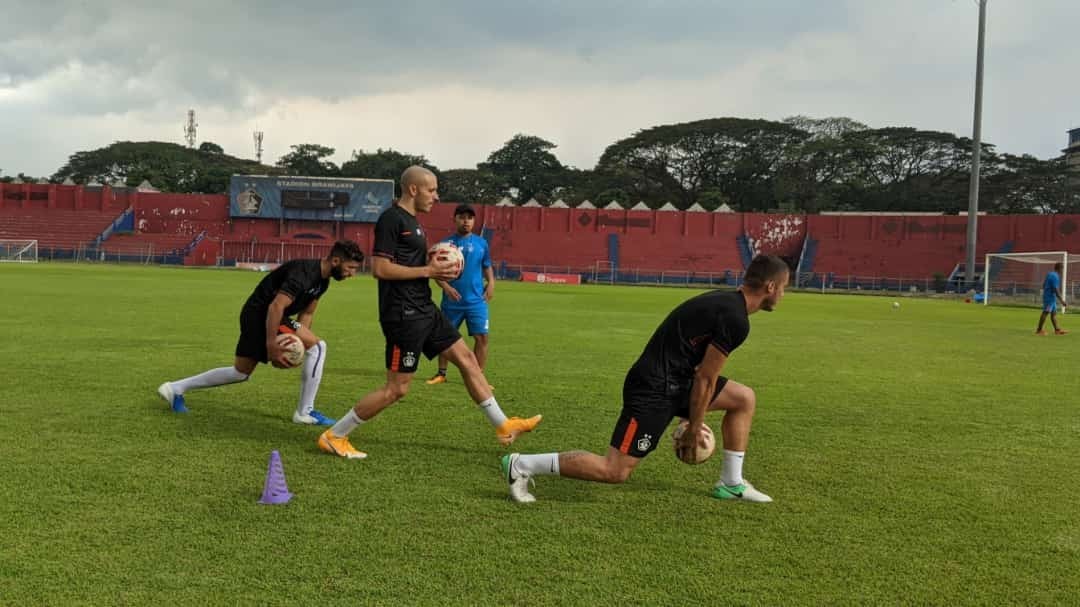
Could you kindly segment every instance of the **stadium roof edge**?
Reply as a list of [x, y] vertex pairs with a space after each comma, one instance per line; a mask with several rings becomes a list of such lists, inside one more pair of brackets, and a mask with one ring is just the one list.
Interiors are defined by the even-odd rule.
[[854, 216], [943, 216], [947, 214], [943, 212], [900, 212], [878, 211], [820, 211], [818, 215]]
[[298, 175], [279, 175], [257, 174], [233, 174], [232, 177], [249, 177], [268, 178], [291, 179], [319, 180], [324, 181], [346, 181], [351, 182], [360, 181], [383, 182], [389, 182], [396, 183], [394, 179], [382, 179], [354, 177], [329, 177]]

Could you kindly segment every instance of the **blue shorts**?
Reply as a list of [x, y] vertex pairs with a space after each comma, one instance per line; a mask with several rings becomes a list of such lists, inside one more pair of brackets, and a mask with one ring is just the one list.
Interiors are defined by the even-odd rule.
[[466, 323], [468, 336], [487, 335], [489, 331], [489, 313], [487, 301], [476, 304], [464, 307], [449, 306], [443, 305], [442, 310], [444, 315], [451, 325], [458, 329], [463, 321]]
[[1043, 311], [1049, 313], [1056, 313], [1057, 309], [1057, 300], [1050, 300], [1044, 299], [1043, 304]]

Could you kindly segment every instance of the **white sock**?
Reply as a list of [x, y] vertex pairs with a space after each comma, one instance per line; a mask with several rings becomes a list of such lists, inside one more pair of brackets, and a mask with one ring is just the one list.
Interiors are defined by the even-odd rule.
[[498, 429], [506, 422], [507, 418], [499, 406], [494, 396], [492, 396], [482, 402], [477, 404], [482, 410], [492, 425]]
[[742, 468], [745, 452], [725, 450], [723, 452], [723, 462], [721, 482], [725, 485], [730, 486], [738, 485], [743, 483], [742, 472]]
[[546, 453], [542, 454], [528, 455], [524, 454], [518, 456], [514, 463], [514, 470], [520, 475], [528, 476], [543, 475], [559, 475], [559, 453]]
[[178, 394], [183, 394], [190, 390], [213, 387], [241, 382], [247, 380], [249, 376], [240, 372], [233, 367], [229, 366], [210, 370], [200, 374], [171, 383], [174, 392]]
[[333, 435], [339, 437], [345, 437], [357, 427], [366, 421], [359, 418], [351, 408], [346, 415], [341, 417], [330, 430]]
[[297, 413], [301, 415], [308, 415], [314, 408], [314, 403], [320, 384], [325, 363], [327, 347], [325, 341], [320, 340], [317, 344], [308, 349], [303, 366], [300, 399], [297, 406]]

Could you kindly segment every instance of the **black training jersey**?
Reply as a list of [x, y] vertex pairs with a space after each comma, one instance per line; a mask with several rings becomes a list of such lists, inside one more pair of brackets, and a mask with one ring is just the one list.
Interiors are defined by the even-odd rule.
[[[428, 264], [426, 238], [415, 216], [395, 204], [381, 214], [376, 224], [373, 254], [387, 259], [399, 265], [410, 267], [422, 267]], [[379, 313], [381, 321], [406, 320], [434, 315], [435, 310], [428, 278], [409, 280], [379, 280]]]
[[286, 308], [284, 315], [290, 316], [303, 311], [311, 302], [320, 298], [328, 289], [330, 279], [321, 277], [321, 259], [305, 259], [303, 260], [291, 260], [281, 265], [261, 280], [246, 302], [245, 308], [256, 309], [264, 314], [279, 291], [293, 298], [292, 303]]
[[728, 356], [747, 339], [750, 328], [745, 298], [741, 292], [712, 291], [694, 297], [677, 306], [658, 327], [638, 359], [628, 373], [628, 382], [645, 390], [674, 394], [685, 392], [691, 385], [696, 368], [703, 361], [708, 345], [712, 345]]

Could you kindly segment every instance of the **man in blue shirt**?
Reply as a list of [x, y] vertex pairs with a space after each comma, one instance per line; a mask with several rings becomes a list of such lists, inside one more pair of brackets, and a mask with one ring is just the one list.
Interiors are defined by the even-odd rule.
[[[456, 233], [444, 240], [457, 246], [463, 254], [464, 266], [461, 275], [451, 282], [437, 281], [443, 292], [441, 307], [445, 317], [456, 329], [465, 321], [469, 335], [474, 338], [474, 353], [480, 368], [484, 370], [487, 358], [489, 323], [488, 303], [493, 297], [495, 279], [489, 249], [485, 239], [472, 233], [475, 222], [475, 211], [469, 204], [461, 204], [454, 211]], [[438, 373], [426, 382], [432, 385], [446, 382], [447, 359], [440, 355]]]
[[1063, 263], [1059, 262], [1054, 265], [1054, 269], [1046, 275], [1043, 286], [1043, 308], [1037, 328], [1036, 335], [1046, 335], [1044, 324], [1047, 317], [1049, 315], [1056, 335], [1063, 335], [1068, 333], [1059, 327], [1056, 317], [1057, 309], [1057, 303], [1060, 302], [1062, 308], [1066, 308], [1066, 303], [1061, 294], [1061, 275], [1064, 268]]

